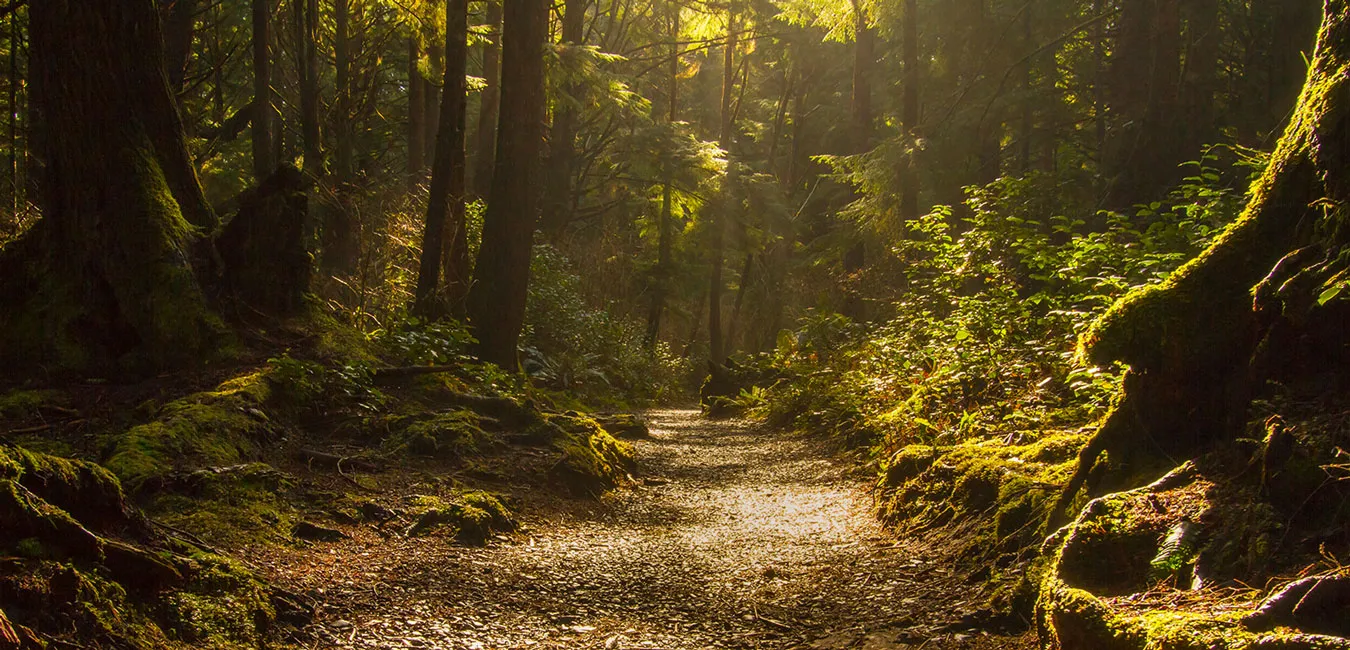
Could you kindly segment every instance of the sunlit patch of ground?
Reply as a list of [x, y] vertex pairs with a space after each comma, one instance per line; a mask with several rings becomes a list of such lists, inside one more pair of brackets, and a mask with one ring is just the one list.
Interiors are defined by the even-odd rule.
[[322, 616], [318, 634], [330, 646], [369, 648], [806, 648], [1003, 647], [1026, 641], [947, 632], [944, 625], [975, 608], [973, 592], [952, 570], [935, 565], [928, 549], [912, 542], [898, 543], [876, 524], [865, 479], [853, 473], [851, 462], [833, 460], [805, 439], [761, 430], [747, 423], [706, 421], [692, 411], [652, 412], [653, 437], [637, 443], [642, 473], [635, 488], [620, 491], [598, 503], [580, 503], [531, 492], [520, 493], [525, 529], [484, 549], [455, 548], [442, 538], [383, 539], [366, 530], [350, 542], [308, 550], [278, 569], [280, 577], [322, 594], [336, 608]]

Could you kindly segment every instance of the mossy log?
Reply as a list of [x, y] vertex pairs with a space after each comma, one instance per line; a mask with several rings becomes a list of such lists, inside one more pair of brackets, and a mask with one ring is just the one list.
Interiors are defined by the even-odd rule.
[[1337, 292], [1350, 276], [1350, 1], [1327, 0], [1312, 66], [1296, 111], [1266, 170], [1254, 186], [1247, 210], [1201, 255], [1174, 273], [1166, 282], [1129, 293], [1097, 321], [1080, 341], [1079, 357], [1101, 366], [1118, 361], [1131, 365], [1121, 397], [1102, 422], [1049, 518], [1055, 525], [1103, 451], [1110, 451], [1114, 462], [1141, 454], [1183, 453], [1209, 441], [1233, 437], [1240, 432], [1253, 391], [1272, 376], [1305, 374], [1344, 366], [1347, 354], [1345, 322], [1350, 314], [1350, 291]]

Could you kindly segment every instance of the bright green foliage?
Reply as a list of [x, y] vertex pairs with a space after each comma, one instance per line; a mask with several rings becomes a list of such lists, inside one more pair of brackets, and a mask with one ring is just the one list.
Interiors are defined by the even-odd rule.
[[767, 397], [769, 415], [811, 429], [833, 431], [858, 444], [877, 444], [884, 455], [913, 443], [947, 445], [1034, 428], [1084, 424], [1105, 407], [1119, 378], [1109, 369], [1074, 366], [1075, 338], [1103, 309], [1133, 286], [1157, 283], [1202, 248], [1237, 212], [1242, 194], [1221, 186], [1217, 171], [1197, 164], [1197, 172], [1163, 202], [1141, 207], [1133, 217], [1109, 213], [1044, 218], [1037, 214], [1039, 198], [1055, 187], [1048, 177], [1004, 178], [986, 187], [970, 189], [964, 219], [943, 207], [909, 225], [907, 237], [896, 244], [900, 291], [888, 320], [867, 330], [839, 316], [817, 313], [804, 320], [797, 334], [780, 336], [778, 349], [767, 361], [790, 376]]

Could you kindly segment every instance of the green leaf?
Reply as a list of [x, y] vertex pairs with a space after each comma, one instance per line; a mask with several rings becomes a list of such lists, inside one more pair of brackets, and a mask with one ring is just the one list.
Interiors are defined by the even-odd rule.
[[1319, 295], [1318, 300], [1319, 306], [1324, 305], [1337, 297], [1347, 285], [1347, 281], [1342, 281], [1325, 290]]

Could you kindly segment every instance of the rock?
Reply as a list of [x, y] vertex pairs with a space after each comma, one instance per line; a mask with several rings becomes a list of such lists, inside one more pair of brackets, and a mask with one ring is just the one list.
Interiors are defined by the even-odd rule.
[[382, 523], [396, 516], [394, 512], [374, 502], [366, 502], [361, 504], [360, 511], [362, 517], [369, 521], [373, 521], [378, 523]]
[[595, 418], [600, 425], [613, 436], [622, 439], [637, 439], [649, 437], [650, 433], [649, 426], [643, 417], [633, 414], [611, 414], [607, 415], [600, 415]]
[[292, 535], [298, 539], [322, 542], [335, 542], [350, 539], [350, 536], [338, 530], [321, 526], [308, 522], [301, 521], [296, 524], [292, 531]]

